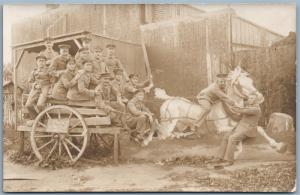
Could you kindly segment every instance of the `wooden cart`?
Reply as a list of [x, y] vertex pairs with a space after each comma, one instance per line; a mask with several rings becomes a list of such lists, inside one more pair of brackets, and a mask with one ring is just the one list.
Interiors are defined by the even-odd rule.
[[[70, 163], [74, 163], [83, 155], [88, 143], [92, 138], [95, 141], [104, 143], [106, 147], [113, 147], [114, 161], [117, 165], [120, 152], [119, 134], [122, 129], [119, 127], [112, 126], [110, 118], [103, 110], [96, 109], [95, 103], [90, 101], [79, 102], [71, 101], [60, 101], [49, 99], [47, 107], [32, 121], [32, 124], [28, 123], [28, 120], [17, 128], [18, 131], [30, 133], [30, 141], [32, 149], [37, 158], [41, 161], [47, 160], [55, 155], [67, 159]], [[26, 115], [26, 109], [23, 109]]]

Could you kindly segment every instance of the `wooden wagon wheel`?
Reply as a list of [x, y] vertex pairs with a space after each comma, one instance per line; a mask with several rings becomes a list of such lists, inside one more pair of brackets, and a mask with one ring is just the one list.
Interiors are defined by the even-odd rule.
[[45, 160], [49, 160], [51, 157], [56, 156], [61, 159], [62, 157], [72, 164], [76, 162], [82, 155], [87, 145], [88, 135], [88, 130], [85, 122], [81, 115], [74, 109], [68, 106], [62, 105], [55, 105], [49, 107], [44, 110], [38, 115], [34, 121], [32, 128], [31, 135], [31, 145], [34, 152], [36, 156], [41, 162]]

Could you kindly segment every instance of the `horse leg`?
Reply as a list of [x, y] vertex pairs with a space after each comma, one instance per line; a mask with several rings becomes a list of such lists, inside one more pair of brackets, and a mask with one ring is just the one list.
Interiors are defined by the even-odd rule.
[[268, 143], [271, 147], [276, 149], [276, 151], [282, 153], [286, 151], [287, 147], [287, 145], [285, 143], [281, 142], [277, 143], [279, 142], [277, 142], [266, 134], [265, 130], [260, 126], [258, 126], [257, 129], [258, 133], [264, 137], [268, 142]]

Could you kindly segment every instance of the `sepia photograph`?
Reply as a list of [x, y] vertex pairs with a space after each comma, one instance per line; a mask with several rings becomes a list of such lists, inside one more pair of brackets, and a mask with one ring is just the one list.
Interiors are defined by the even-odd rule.
[[15, 4], [3, 6], [3, 148], [3, 192], [296, 192], [296, 4], [208, 4], [193, 4]]

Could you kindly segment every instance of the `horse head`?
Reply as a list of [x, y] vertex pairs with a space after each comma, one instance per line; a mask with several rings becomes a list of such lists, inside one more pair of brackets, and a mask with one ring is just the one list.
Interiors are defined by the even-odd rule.
[[247, 99], [247, 97], [251, 94], [256, 94], [258, 98], [259, 103], [261, 103], [264, 101], [264, 97], [263, 96], [255, 87], [253, 81], [249, 76], [249, 73], [245, 71], [239, 66], [237, 66], [234, 70], [229, 73], [228, 77], [230, 81], [230, 87], [233, 91], [234, 95], [235, 95], [242, 99]]

